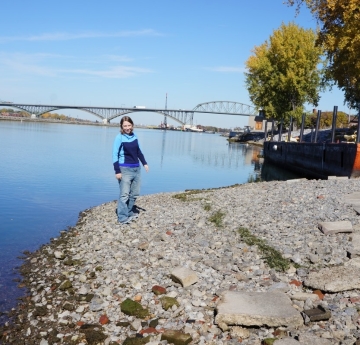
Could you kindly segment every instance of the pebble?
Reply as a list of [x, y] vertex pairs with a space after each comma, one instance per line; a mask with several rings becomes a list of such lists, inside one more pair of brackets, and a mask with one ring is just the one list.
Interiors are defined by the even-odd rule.
[[[296, 310], [301, 311], [321, 305], [332, 312], [328, 321], [308, 322], [298, 329], [286, 329], [293, 339], [318, 339], [319, 343], [325, 339], [337, 344], [349, 344], [360, 338], [360, 321], [359, 316], [360, 290], [326, 293], [322, 300], [303, 284], [310, 272], [337, 265], [342, 265], [349, 261], [347, 254], [352, 249], [351, 234], [341, 233], [326, 235], [318, 229], [319, 222], [349, 221], [355, 230], [360, 223], [360, 217], [351, 206], [341, 201], [349, 194], [360, 190], [359, 180], [353, 179], [309, 180], [301, 179], [294, 184], [280, 181], [253, 183], [203, 191], [189, 196], [185, 202], [174, 197], [177, 193], [164, 193], [139, 197], [137, 203], [140, 213], [139, 218], [129, 225], [118, 224], [115, 213], [116, 203], [110, 202], [81, 212], [77, 225], [29, 256], [22, 268], [25, 284], [29, 288], [30, 300], [22, 304], [14, 313], [19, 328], [5, 327], [1, 333], [6, 344], [16, 343], [19, 339], [37, 339], [36, 344], [85, 344], [83, 325], [93, 325], [105, 338], [98, 344], [123, 343], [127, 337], [141, 336], [141, 331], [149, 330], [149, 344], [167, 344], [160, 338], [165, 329], [191, 334], [193, 344], [222, 344], [237, 343], [241, 337], [241, 345], [259, 344], [265, 339], [274, 337], [275, 329], [265, 327], [243, 328], [238, 324], [224, 332], [214, 323], [214, 313], [221, 291], [257, 292], [278, 291], [289, 295]], [[290, 260], [291, 264], [286, 271], [278, 271], [269, 266], [257, 245], [244, 242], [238, 230], [244, 228]], [[120, 304], [127, 299], [135, 301], [148, 310], [148, 316], [143, 319], [123, 314]], [[164, 295], [157, 295], [151, 290], [155, 286], [163, 287], [167, 297], [174, 298], [179, 303], [165, 311], [160, 300]], [[218, 225], [211, 221], [211, 217], [220, 213], [224, 216]], [[66, 301], [73, 306], [72, 310], [63, 310]], [[103, 324], [98, 323], [101, 317], [109, 320]]]

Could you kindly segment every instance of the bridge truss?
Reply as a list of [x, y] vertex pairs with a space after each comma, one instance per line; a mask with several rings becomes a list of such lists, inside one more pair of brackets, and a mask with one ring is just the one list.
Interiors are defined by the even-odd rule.
[[226, 101], [217, 101], [198, 104], [193, 110], [177, 109], [178, 110], [165, 109], [139, 108], [111, 107], [101, 107], [81, 106], [59, 105], [22, 104], [21, 103], [1, 102], [0, 100], [0, 106], [12, 107], [17, 108], [37, 117], [49, 112], [62, 109], [72, 109], [85, 111], [92, 114], [101, 119], [104, 123], [108, 123], [117, 117], [132, 113], [141, 112], [155, 112], [164, 116], [168, 116], [177, 122], [183, 125], [188, 124], [193, 125], [194, 113], [204, 113], [226, 115], [238, 115], [247, 116], [256, 115], [257, 110], [255, 107], [236, 102]]
[[247, 105], [242, 103], [230, 101], [214, 101], [198, 104], [193, 110], [194, 112], [213, 113], [217, 114], [236, 115], [249, 116], [253, 115], [257, 115], [258, 109], [253, 106]]

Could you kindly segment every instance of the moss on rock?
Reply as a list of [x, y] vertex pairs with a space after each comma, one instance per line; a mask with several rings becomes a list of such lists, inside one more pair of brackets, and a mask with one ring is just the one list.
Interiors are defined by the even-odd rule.
[[121, 303], [121, 310], [124, 314], [132, 316], [135, 316], [142, 319], [148, 316], [149, 316], [149, 311], [147, 308], [143, 308], [140, 303], [134, 301], [128, 298], [126, 300]]

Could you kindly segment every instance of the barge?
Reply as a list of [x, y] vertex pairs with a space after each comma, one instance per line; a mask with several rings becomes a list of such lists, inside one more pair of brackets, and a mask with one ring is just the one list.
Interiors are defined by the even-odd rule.
[[292, 171], [309, 178], [326, 179], [330, 176], [346, 176], [349, 178], [355, 178], [360, 176], [360, 143], [304, 143], [267, 141], [264, 142], [263, 151], [265, 162], [269, 162], [284, 169]]

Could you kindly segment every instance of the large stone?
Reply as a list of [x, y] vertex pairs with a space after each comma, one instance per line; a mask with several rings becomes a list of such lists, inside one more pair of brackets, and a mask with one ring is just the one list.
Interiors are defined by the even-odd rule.
[[353, 258], [346, 262], [344, 264], [345, 267], [350, 266], [354, 266], [360, 268], [360, 257], [356, 257], [354, 258]]
[[166, 296], [165, 296], [161, 298], [160, 299], [163, 309], [167, 310], [171, 308], [175, 305], [177, 307], [181, 306], [180, 305], [178, 301], [174, 298]]
[[303, 319], [301, 315], [296, 309], [292, 307], [292, 303], [290, 299], [286, 294], [279, 292], [246, 292], [224, 291], [221, 296], [221, 300], [217, 307], [217, 313], [215, 321], [224, 331], [228, 330], [228, 326], [232, 325], [253, 326], [264, 326], [277, 327], [281, 326], [296, 327], [303, 325]]
[[302, 333], [298, 336], [300, 344], [298, 345], [334, 345], [339, 343], [332, 340], [324, 338], [321, 338], [313, 334], [309, 333]]
[[351, 259], [360, 256], [360, 232], [356, 232], [351, 235], [351, 241], [352, 247], [348, 252], [349, 256]]
[[274, 341], [273, 345], [300, 345], [300, 343], [296, 340], [292, 338], [288, 337], [287, 338], [279, 339], [278, 339]]
[[183, 333], [179, 331], [173, 330], [165, 330], [165, 331], [161, 336], [161, 340], [167, 340], [168, 343], [172, 343], [175, 345], [184, 345], [188, 344], [192, 341], [192, 337], [187, 333]]
[[349, 204], [355, 206], [360, 206], [360, 192], [355, 192], [343, 196], [342, 199], [342, 200], [345, 204]]
[[337, 266], [325, 268], [318, 272], [310, 272], [307, 278], [303, 284], [314, 289], [318, 289], [323, 291], [332, 292], [337, 292], [355, 289], [360, 289], [360, 268], [352, 265], [347, 266]]
[[350, 221], [337, 221], [333, 222], [320, 222], [318, 225], [319, 229], [325, 234], [333, 234], [345, 232], [348, 233], [353, 231], [353, 229], [352, 225]]
[[305, 314], [309, 317], [311, 322], [326, 320], [330, 319], [331, 315], [331, 312], [328, 310], [326, 310], [320, 306], [319, 307], [306, 310], [304, 310], [304, 314]]
[[133, 337], [127, 337], [122, 344], [123, 345], [140, 345], [147, 344], [150, 340], [150, 336], [148, 336], [143, 338]]
[[313, 293], [296, 292], [292, 295], [290, 295], [290, 297], [292, 300], [305, 301], [308, 299], [309, 299], [313, 302], [320, 302], [319, 296], [318, 295]]
[[132, 300], [128, 298], [122, 302], [120, 306], [123, 313], [127, 315], [134, 316], [138, 317], [143, 319], [149, 315], [149, 311], [147, 308], [143, 308], [141, 304]]
[[60, 290], [66, 290], [72, 288], [72, 283], [68, 280], [66, 280], [62, 282], [59, 287]]
[[175, 281], [181, 283], [182, 287], [187, 287], [197, 282], [198, 278], [195, 272], [185, 267], [179, 267], [181, 266], [174, 268], [171, 273], [171, 278]]

